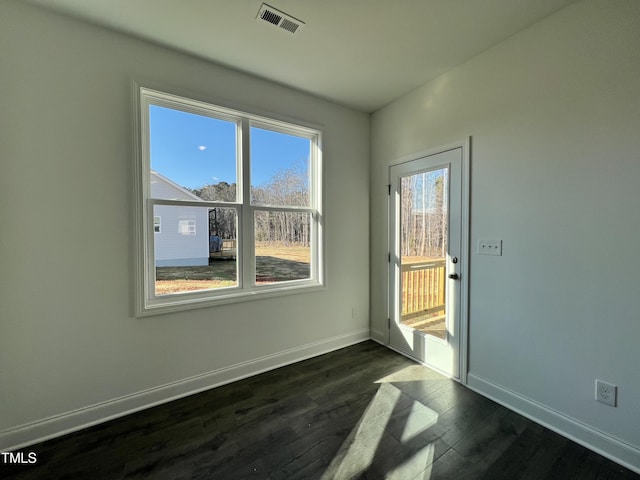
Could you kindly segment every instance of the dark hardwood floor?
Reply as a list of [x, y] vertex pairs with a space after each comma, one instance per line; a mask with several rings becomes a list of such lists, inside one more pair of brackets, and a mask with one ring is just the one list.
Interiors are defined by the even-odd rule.
[[171, 479], [378, 479], [424, 480], [441, 479], [577, 479], [581, 480], [640, 479], [638, 475], [566, 439], [373, 342], [366, 342], [112, 421], [21, 450], [37, 454], [37, 464], [18, 466], [1, 465], [1, 479]]

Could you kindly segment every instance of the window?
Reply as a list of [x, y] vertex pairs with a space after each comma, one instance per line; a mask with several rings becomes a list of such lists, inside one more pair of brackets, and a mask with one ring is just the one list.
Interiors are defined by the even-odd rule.
[[188, 219], [180, 219], [178, 223], [178, 232], [182, 235], [196, 235], [196, 226], [195, 219], [192, 218]]
[[237, 111], [142, 87], [136, 87], [138, 98], [138, 136], [136, 197], [138, 314], [143, 315], [298, 292], [323, 286], [320, 132], [315, 129]]

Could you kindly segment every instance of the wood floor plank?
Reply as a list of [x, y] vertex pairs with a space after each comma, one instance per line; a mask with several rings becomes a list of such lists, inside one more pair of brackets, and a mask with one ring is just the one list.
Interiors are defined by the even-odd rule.
[[85, 479], [132, 480], [232, 479], [293, 480], [393, 479], [402, 480], [519, 479], [640, 480], [636, 474], [512, 412], [450, 380], [375, 343], [368, 341], [124, 417], [22, 450], [38, 454], [37, 465], [1, 465], [0, 478], [8, 480], [40, 480]]
[[568, 440], [554, 433], [535, 425], [529, 425], [506, 450], [490, 466], [483, 478], [489, 479], [502, 478], [518, 478], [524, 480], [537, 480], [554, 474], [555, 460], [559, 458]]

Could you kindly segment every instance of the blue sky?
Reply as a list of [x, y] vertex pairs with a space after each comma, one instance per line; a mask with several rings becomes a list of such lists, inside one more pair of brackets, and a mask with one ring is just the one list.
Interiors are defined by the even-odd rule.
[[444, 184], [444, 188], [440, 194], [444, 196], [445, 206], [448, 200], [448, 170], [446, 167], [439, 169], [415, 174], [402, 178], [411, 186], [413, 196], [411, 209], [412, 213], [434, 213], [437, 206], [437, 198], [436, 181], [442, 177]]
[[[234, 123], [153, 105], [149, 109], [151, 156], [151, 168], [182, 186], [193, 188], [222, 181], [236, 184], [236, 144]], [[251, 134], [252, 185], [259, 186], [268, 181], [276, 171], [307, 164], [310, 151], [310, 143], [308, 139], [252, 127]]]

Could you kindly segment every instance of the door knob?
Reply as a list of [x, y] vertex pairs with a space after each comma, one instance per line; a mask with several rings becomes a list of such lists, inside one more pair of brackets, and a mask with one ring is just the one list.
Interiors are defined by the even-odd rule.
[[457, 273], [453, 273], [448, 275], [448, 278], [456, 280], [459, 279], [459, 275]]

